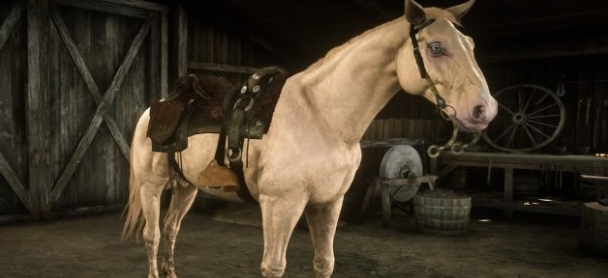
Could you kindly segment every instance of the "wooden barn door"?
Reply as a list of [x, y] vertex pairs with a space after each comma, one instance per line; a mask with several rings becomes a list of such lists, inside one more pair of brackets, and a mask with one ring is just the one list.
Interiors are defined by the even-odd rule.
[[[129, 144], [135, 124], [139, 116], [149, 105], [151, 100], [158, 98], [167, 89], [167, 33], [167, 8], [147, 2], [119, 0], [40, 0], [28, 2], [27, 8], [27, 83], [25, 105], [27, 147], [27, 186], [9, 183], [18, 196], [25, 195], [21, 200], [32, 216], [51, 216], [52, 212], [63, 209], [114, 205], [126, 202], [128, 192]], [[13, 170], [12, 176], [18, 178]]]
[[28, 154], [25, 103], [26, 98], [27, 58], [26, 5], [23, 1], [3, 1], [0, 5], [0, 215], [13, 214], [26, 214], [31, 208], [30, 196], [28, 190]]

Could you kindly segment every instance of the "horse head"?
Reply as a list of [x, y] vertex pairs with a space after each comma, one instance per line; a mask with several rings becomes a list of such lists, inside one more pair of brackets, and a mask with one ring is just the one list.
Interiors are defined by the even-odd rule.
[[[410, 24], [409, 37], [398, 49], [396, 65], [398, 79], [401, 86], [406, 92], [417, 95], [421, 95], [433, 103], [446, 114], [455, 120], [459, 129], [468, 132], [484, 130], [497, 113], [497, 102], [491, 95], [484, 76], [477, 63], [474, 56], [474, 43], [472, 38], [464, 34], [460, 21], [472, 6], [474, 0], [445, 9], [433, 8], [424, 8], [412, 0], [405, 0], [405, 17]], [[418, 75], [422, 78], [411, 78]]]

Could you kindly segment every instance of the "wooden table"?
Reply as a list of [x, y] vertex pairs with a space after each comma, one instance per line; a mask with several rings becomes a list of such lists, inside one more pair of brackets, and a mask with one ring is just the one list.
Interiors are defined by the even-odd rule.
[[[514, 205], [513, 198], [513, 177], [514, 169], [543, 170], [547, 170], [547, 165], [551, 165], [556, 167], [561, 171], [577, 172], [588, 175], [608, 176], [608, 158], [589, 155], [561, 155], [539, 154], [534, 153], [524, 154], [499, 153], [495, 152], [468, 152], [458, 155], [453, 154], [450, 152], [442, 152], [438, 158], [431, 158], [430, 165], [430, 173], [441, 178], [459, 166], [469, 167], [500, 168], [504, 169], [504, 179], [503, 202], [496, 207], [503, 209], [506, 218], [512, 219], [514, 209], [521, 210], [527, 210], [528, 208]], [[563, 214], [569, 214], [566, 210]]]

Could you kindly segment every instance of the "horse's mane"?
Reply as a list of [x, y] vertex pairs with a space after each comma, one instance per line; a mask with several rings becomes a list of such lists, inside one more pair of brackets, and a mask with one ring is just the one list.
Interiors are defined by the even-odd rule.
[[[326, 61], [330, 59], [342, 50], [357, 41], [380, 29], [384, 28], [391, 25], [397, 24], [402, 17], [396, 19], [377, 26], [373, 28], [368, 30], [357, 36], [350, 39], [345, 43], [339, 46], [333, 48], [327, 52], [325, 56], [321, 58], [307, 68], [306, 70], [312, 70], [319, 67]], [[443, 9], [434, 7], [425, 8], [426, 13], [429, 18], [437, 18], [441, 12], [445, 14]], [[403, 41], [407, 40], [407, 33], [408, 32], [404, 31]], [[449, 13], [451, 17], [450, 20], [458, 22], [458, 20]]]

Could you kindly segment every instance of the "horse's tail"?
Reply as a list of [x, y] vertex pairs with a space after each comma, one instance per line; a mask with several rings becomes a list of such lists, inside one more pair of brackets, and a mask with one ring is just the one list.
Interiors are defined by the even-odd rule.
[[134, 160], [136, 148], [141, 145], [141, 141], [145, 141], [148, 115], [148, 111], [143, 113], [138, 122], [133, 137], [133, 142], [131, 146], [131, 155], [130, 153], [131, 161], [130, 169], [129, 192], [129, 199], [126, 207], [122, 215], [125, 220], [125, 222], [122, 233], [122, 241], [129, 239], [135, 234], [138, 241], [145, 223], [142, 211], [141, 198], [140, 192], [142, 186], [141, 182], [137, 177], [134, 170]]
[[131, 170], [129, 185], [129, 200], [127, 206], [123, 212], [123, 217], [125, 218], [125, 222], [122, 233], [122, 240], [124, 241], [129, 239], [135, 235], [138, 241], [145, 222], [142, 212], [140, 192], [141, 186], [135, 175]]

